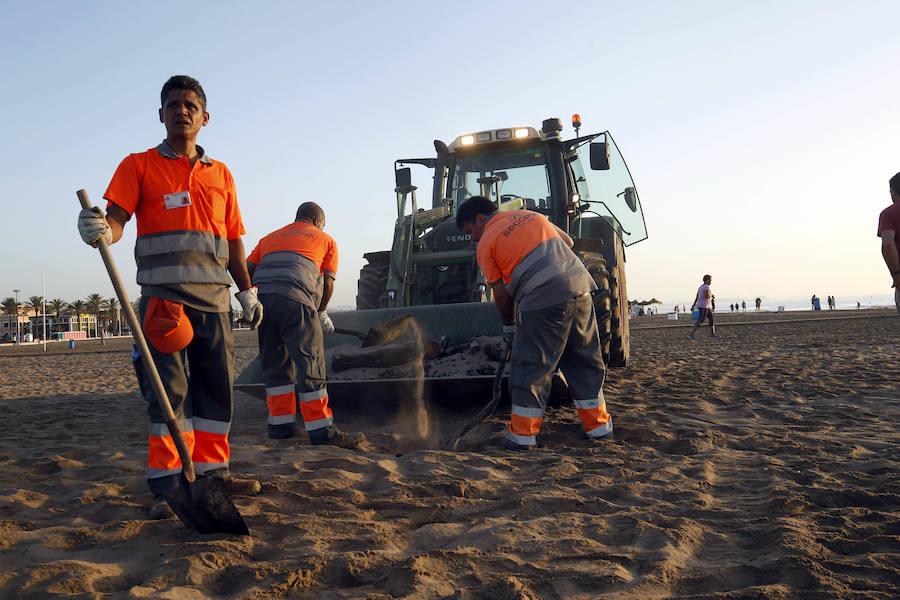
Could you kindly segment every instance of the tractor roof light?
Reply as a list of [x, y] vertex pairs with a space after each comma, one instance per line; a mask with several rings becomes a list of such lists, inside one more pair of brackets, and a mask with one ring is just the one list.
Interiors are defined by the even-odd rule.
[[531, 139], [538, 140], [542, 137], [535, 128], [528, 127], [515, 127], [483, 131], [471, 134], [467, 134], [457, 137], [449, 147], [450, 151], [463, 147], [470, 148], [474, 146], [486, 145], [490, 145], [498, 143], [508, 143], [515, 140], [522, 140]]
[[580, 115], [576, 113], [572, 115], [572, 124], [573, 128], [577, 129], [581, 127], [582, 124]]

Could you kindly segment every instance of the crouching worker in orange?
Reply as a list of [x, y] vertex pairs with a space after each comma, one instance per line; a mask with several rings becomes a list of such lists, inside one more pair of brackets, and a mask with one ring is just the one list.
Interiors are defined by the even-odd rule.
[[[223, 163], [212, 160], [196, 142], [198, 131], [209, 122], [204, 91], [194, 78], [175, 75], [162, 86], [159, 118], [166, 128], [166, 137], [157, 147], [127, 156], [118, 167], [104, 196], [108, 200], [106, 217], [97, 207], [80, 211], [78, 225], [83, 241], [95, 247], [101, 238], [112, 244], [120, 240], [125, 224], [134, 215], [137, 223], [136, 258], [138, 283], [142, 286], [139, 312], [152, 356], [191, 453], [197, 475], [226, 478], [226, 489], [233, 494], [254, 494], [260, 491], [259, 481], [230, 478], [229, 468], [230, 451], [228, 437], [232, 416], [233, 346], [229, 287], [233, 280], [240, 291], [236, 294], [253, 328], [262, 320], [262, 309], [251, 286], [241, 236], [245, 234], [231, 173]], [[149, 423], [148, 485], [158, 502], [151, 509], [158, 518], [171, 514], [160, 495], [176, 487], [182, 464], [140, 360], [134, 360], [140, 387], [147, 404]]]
[[605, 369], [591, 293], [597, 288], [583, 264], [572, 251], [573, 240], [539, 213], [521, 210], [499, 212], [489, 199], [474, 195], [459, 206], [456, 218], [457, 226], [478, 242], [477, 255], [478, 264], [490, 285], [503, 325], [504, 342], [513, 343], [510, 361], [509, 387], [512, 401], [511, 420], [503, 445], [509, 450], [527, 450], [535, 447], [550, 391], [553, 373], [559, 368], [563, 371], [588, 438], [595, 440], [612, 433], [612, 420], [606, 409], [602, 388], [605, 377]]
[[333, 423], [333, 416], [328, 404], [323, 338], [323, 333], [332, 333], [334, 328], [326, 309], [332, 294], [338, 263], [338, 251], [335, 241], [324, 232], [325, 216], [320, 206], [309, 201], [298, 208], [294, 222], [264, 237], [248, 257], [248, 268], [254, 286], [258, 287], [266, 317], [258, 332], [259, 345], [268, 405], [268, 436], [273, 439], [294, 438], [298, 404], [304, 425], [312, 444], [340, 444], [342, 436]]

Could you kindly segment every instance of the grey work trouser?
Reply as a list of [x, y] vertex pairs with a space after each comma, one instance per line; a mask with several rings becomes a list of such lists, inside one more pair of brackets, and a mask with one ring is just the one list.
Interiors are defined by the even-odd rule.
[[612, 431], [612, 421], [606, 411], [602, 388], [605, 378], [605, 369], [592, 299], [588, 292], [550, 307], [518, 313], [516, 334], [511, 356], [509, 386], [512, 402], [512, 416], [507, 438], [518, 445], [534, 445], [549, 397], [553, 375], [557, 368], [561, 369], [566, 378], [572, 397], [589, 437], [601, 437]]
[[[192, 449], [192, 461], [198, 475], [228, 476], [230, 452], [228, 440], [233, 408], [233, 337], [230, 312], [218, 313], [204, 312], [185, 305], [184, 310], [193, 328], [193, 338], [185, 349], [171, 354], [160, 353], [149, 342], [150, 351], [176, 418], [183, 431], [188, 447]], [[139, 356], [135, 353], [133, 362], [142, 395], [147, 403], [149, 433], [148, 486], [155, 496], [175, 487], [182, 468], [165, 422], [165, 416], [156, 399], [151, 379], [146, 372]], [[142, 296], [139, 305], [141, 323], [150, 297]]]
[[264, 318], [258, 332], [259, 343], [269, 414], [267, 426], [270, 438], [293, 438], [298, 402], [306, 431], [315, 439], [333, 425], [333, 417], [328, 402], [322, 328], [316, 310], [302, 303], [278, 294], [264, 294], [259, 297], [264, 309]]

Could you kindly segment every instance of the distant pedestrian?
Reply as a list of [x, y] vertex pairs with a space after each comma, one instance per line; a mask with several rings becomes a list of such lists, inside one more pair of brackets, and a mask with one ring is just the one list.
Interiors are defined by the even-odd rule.
[[742, 301], [741, 304], [743, 312], [746, 312], [746, 306], [747, 308], [746, 301]]
[[716, 337], [714, 322], [714, 296], [711, 291], [711, 275], [708, 274], [703, 276], [703, 284], [699, 287], [691, 308], [692, 312], [695, 307], [700, 311], [696, 322], [688, 337], [694, 340], [694, 335], [697, 329], [702, 325], [705, 320], [709, 321], [711, 337]]
[[761, 306], [761, 298], [757, 297], [755, 300], [756, 307], [756, 311], [759, 311]]

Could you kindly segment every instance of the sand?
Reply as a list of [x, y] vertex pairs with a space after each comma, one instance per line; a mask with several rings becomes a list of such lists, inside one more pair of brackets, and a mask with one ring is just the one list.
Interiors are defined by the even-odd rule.
[[[632, 366], [610, 372], [605, 393], [615, 424], [614, 438], [597, 443], [584, 440], [573, 409], [564, 405], [548, 410], [537, 452], [509, 453], [500, 448], [509, 405], [470, 433], [461, 453], [432, 450], [434, 437], [454, 428], [489, 399], [475, 396], [468, 412], [430, 409], [430, 439], [416, 441], [415, 427], [378, 406], [356, 412], [335, 405], [336, 420], [346, 431], [366, 433], [364, 448], [308, 447], [306, 439], [267, 441], [264, 402], [238, 393], [232, 437], [232, 471], [262, 480], [260, 497], [234, 497], [251, 530], [250, 537], [197, 534], [174, 519], [150, 520], [144, 479], [146, 415], [130, 367], [130, 341], [78, 342], [74, 351], [63, 345], [0, 347], [0, 598], [325, 598], [409, 599], [900, 598], [900, 494], [897, 373], [900, 321], [891, 311], [722, 315], [718, 340], [701, 330], [693, 342], [686, 339], [688, 322], [659, 316], [636, 319], [632, 334]], [[239, 331], [235, 342], [239, 368], [255, 356], [255, 335]]]

